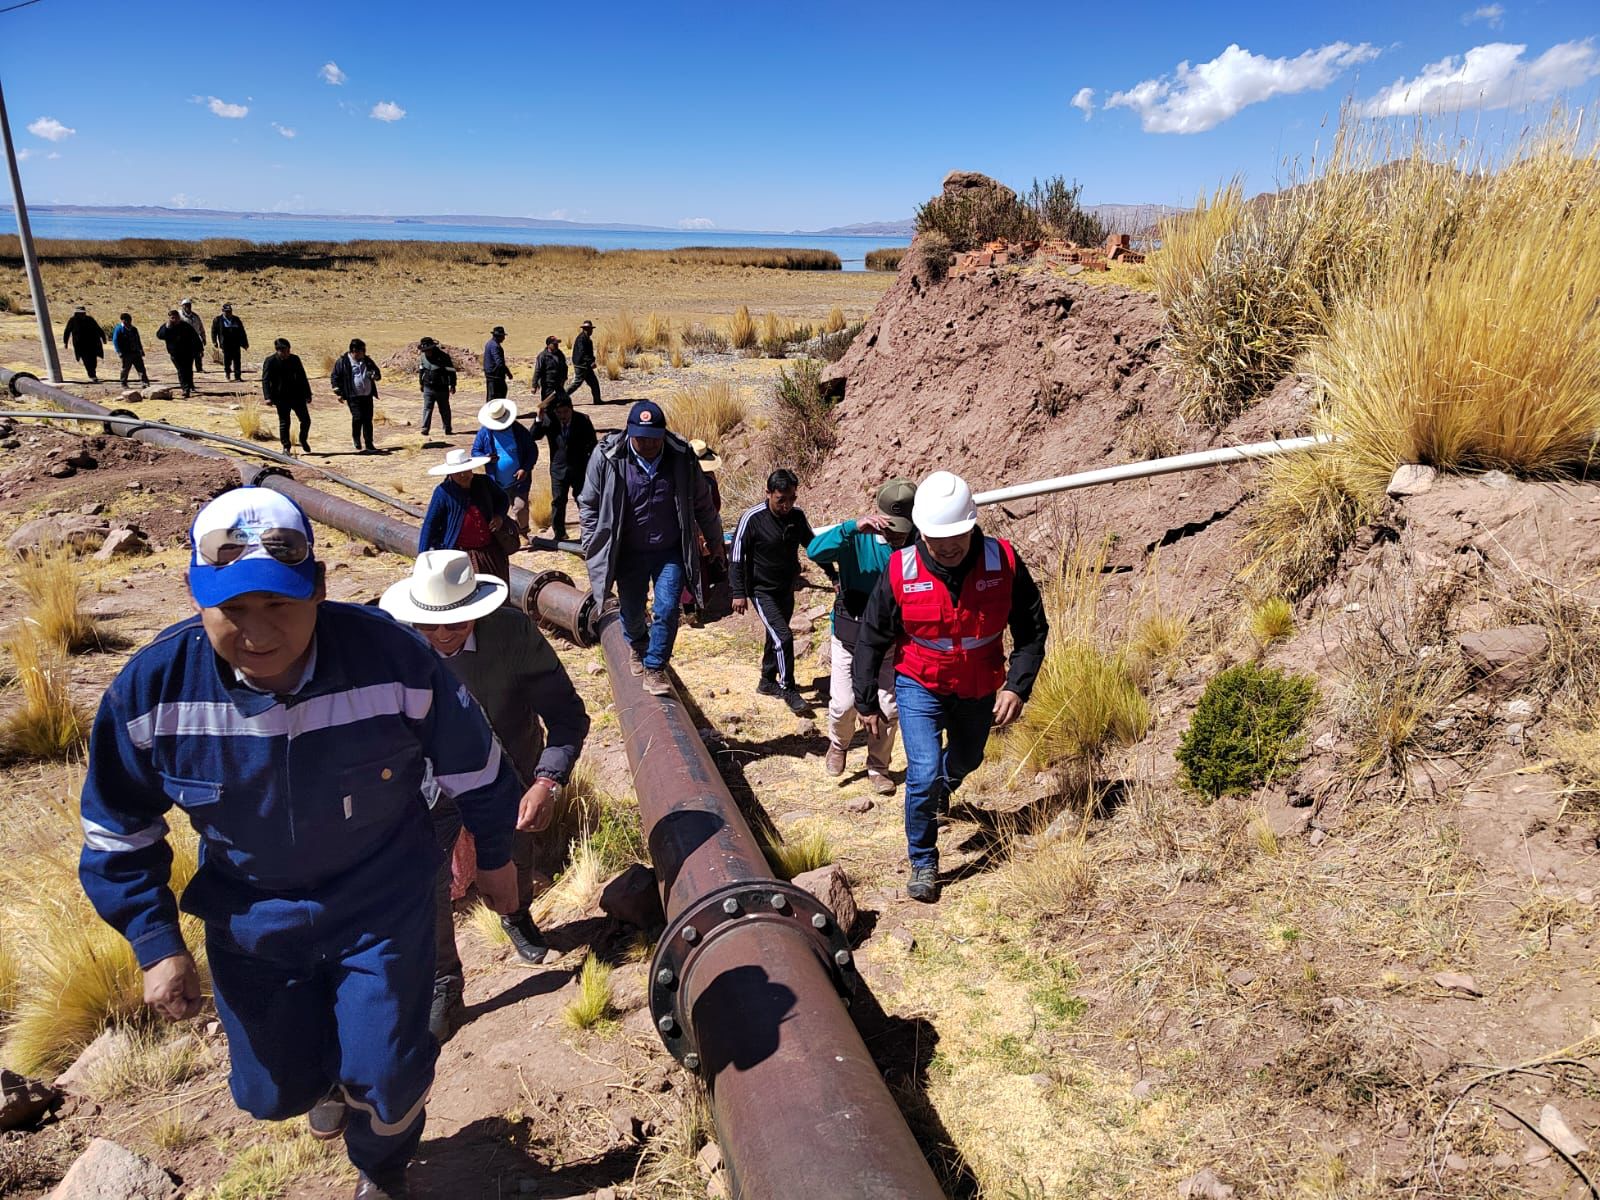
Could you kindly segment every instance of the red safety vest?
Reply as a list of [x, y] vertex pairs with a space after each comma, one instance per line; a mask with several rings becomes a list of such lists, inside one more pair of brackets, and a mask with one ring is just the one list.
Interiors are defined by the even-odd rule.
[[1009, 541], [984, 536], [981, 556], [964, 578], [959, 603], [953, 603], [948, 587], [933, 576], [914, 544], [892, 554], [888, 566], [892, 588], [901, 611], [904, 636], [896, 646], [894, 670], [916, 681], [934, 693], [971, 699], [994, 695], [1005, 682], [1005, 653], [1003, 637], [1010, 616], [1015, 575], [1015, 553]]

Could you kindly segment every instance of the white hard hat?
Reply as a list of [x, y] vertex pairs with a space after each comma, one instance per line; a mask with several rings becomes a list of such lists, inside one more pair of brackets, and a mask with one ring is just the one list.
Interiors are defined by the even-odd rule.
[[939, 537], [956, 536], [970, 531], [977, 523], [977, 512], [969, 486], [961, 477], [946, 471], [936, 471], [923, 480], [916, 490], [912, 512], [913, 524], [924, 536]]

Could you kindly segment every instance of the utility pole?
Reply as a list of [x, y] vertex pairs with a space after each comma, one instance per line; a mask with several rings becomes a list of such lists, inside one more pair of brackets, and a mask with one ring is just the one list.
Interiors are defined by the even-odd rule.
[[59, 357], [49, 317], [48, 307], [32, 236], [2, 88], [0, 88], [0, 135], [3, 139], [13, 198], [15, 215], [25, 268], [28, 275], [32, 301], [37, 320], [41, 345], [50, 381], [58, 383], [63, 381]]

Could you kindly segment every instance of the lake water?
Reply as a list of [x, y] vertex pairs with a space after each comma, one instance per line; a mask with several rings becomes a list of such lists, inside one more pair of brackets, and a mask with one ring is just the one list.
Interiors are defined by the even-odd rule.
[[[400, 222], [389, 220], [308, 219], [289, 217], [191, 218], [148, 216], [63, 214], [29, 211], [35, 238], [111, 239], [140, 237], [185, 240], [238, 237], [252, 242], [382, 240], [411, 240], [585, 245], [601, 249], [667, 249], [694, 246], [809, 248], [834, 251], [847, 271], [864, 269], [864, 256], [873, 249], [909, 245], [909, 239], [889, 237], [846, 237], [772, 233], [740, 233], [709, 230], [639, 232], [576, 228], [551, 229]], [[16, 222], [12, 211], [0, 212], [0, 233], [16, 233]]]

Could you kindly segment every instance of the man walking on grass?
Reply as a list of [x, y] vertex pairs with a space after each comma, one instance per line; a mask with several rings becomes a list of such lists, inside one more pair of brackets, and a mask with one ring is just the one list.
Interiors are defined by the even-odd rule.
[[[857, 721], [852, 665], [862, 616], [886, 568], [891, 554], [907, 544], [913, 533], [911, 514], [916, 488], [906, 479], [886, 481], [877, 494], [876, 511], [844, 522], [813, 536], [806, 550], [813, 562], [838, 571], [832, 616], [830, 701], [828, 712], [829, 747], [824, 761], [827, 774], [837, 777], [844, 772]], [[867, 739], [867, 783], [881, 795], [893, 795], [896, 786], [888, 774], [898, 720], [894, 696], [894, 664], [887, 655], [877, 678], [877, 698], [884, 725]]]
[[[517, 908], [501, 918], [501, 926], [519, 957], [533, 966], [545, 961], [550, 951], [530, 912], [538, 834], [550, 828], [559, 795], [579, 757], [590, 726], [589, 716], [558, 656], [531, 617], [506, 602], [507, 582], [474, 572], [469, 556], [460, 550], [423, 551], [408, 578], [391, 586], [379, 601], [386, 613], [420, 632], [477, 701], [524, 785], [512, 847], [517, 880]], [[435, 980], [429, 1027], [440, 1044], [448, 1041], [464, 1020], [462, 964], [456, 944], [450, 883], [451, 871], [447, 862], [438, 875]], [[442, 851], [449, 857], [463, 828], [460, 806], [447, 796], [430, 797], [433, 827]]]
[[180, 305], [182, 319], [193, 331], [196, 336], [196, 347], [194, 353], [193, 366], [196, 371], [203, 373], [203, 365], [206, 342], [206, 328], [202, 318], [193, 308], [193, 298], [185, 298]]
[[290, 453], [290, 414], [298, 418], [300, 447], [309, 454], [308, 434], [310, 423], [309, 405], [312, 392], [300, 357], [291, 353], [291, 345], [288, 339], [279, 337], [274, 344], [274, 352], [262, 363], [261, 378], [264, 399], [277, 413], [279, 436], [284, 454]]
[[568, 372], [567, 358], [560, 348], [560, 339], [553, 335], [546, 338], [545, 346], [536, 359], [533, 385], [542, 405], [557, 393], [564, 393]]
[[137, 370], [141, 385], [148, 387], [150, 383], [144, 360], [144, 350], [141, 336], [129, 313], [120, 314], [119, 322], [113, 329], [111, 337], [113, 349], [117, 352], [121, 361], [121, 386], [128, 387], [130, 370]]
[[802, 510], [796, 507], [798, 479], [792, 472], [780, 468], [768, 475], [765, 500], [741, 513], [731, 544], [730, 577], [733, 611], [743, 615], [752, 604], [766, 631], [758, 694], [778, 697], [797, 715], [810, 711], [796, 684], [793, 637], [789, 626], [793, 615], [795, 587], [800, 577], [799, 550], [810, 543], [814, 535]]
[[157, 338], [166, 344], [169, 356], [178, 375], [183, 397], [189, 398], [194, 392], [194, 373], [197, 357], [203, 352], [204, 342], [177, 309], [169, 310], [167, 322], [157, 329]]
[[106, 336], [103, 329], [95, 319], [89, 315], [85, 305], [78, 305], [64, 327], [62, 341], [63, 347], [70, 345], [76, 358], [83, 364], [90, 382], [98, 382], [97, 375], [98, 362], [103, 355]]
[[590, 388], [593, 404], [601, 404], [601, 395], [596, 372], [597, 360], [592, 336], [594, 325], [592, 321], [584, 320], [572, 344], [571, 363], [573, 370], [573, 381], [566, 391], [570, 397], [586, 384]]
[[551, 520], [553, 536], [558, 543], [568, 539], [567, 515], [569, 494], [575, 493], [582, 488], [589, 459], [597, 445], [597, 434], [588, 416], [576, 413], [569, 395], [559, 392], [549, 398], [530, 428], [531, 434], [546, 439], [549, 455], [549, 471], [551, 483]]
[[[911, 516], [920, 537], [893, 554], [863, 613], [853, 666], [855, 703], [870, 737], [883, 736], [889, 722], [878, 701], [880, 673], [886, 658], [892, 658], [895, 696], [908, 765], [905, 783], [905, 824], [911, 873], [906, 892], [912, 899], [931, 903], [939, 897], [937, 822], [948, 810], [950, 796], [982, 760], [990, 730], [1011, 724], [1020, 716], [1043, 661], [1048, 626], [1039, 589], [1008, 541], [981, 534], [969, 486], [958, 476], [938, 470], [918, 486]], [[1008, 668], [1003, 637], [1009, 628], [1013, 645]]]
[[[609, 435], [590, 459], [578, 503], [581, 533], [592, 593], [602, 606], [614, 585], [623, 626], [632, 650], [631, 671], [644, 677], [643, 688], [652, 695], [667, 696], [673, 691], [666, 674], [676, 634], [685, 586], [703, 604], [702, 584], [695, 532], [698, 527], [713, 558], [726, 558], [721, 522], [703, 471], [687, 443], [667, 431], [664, 413], [653, 401], [639, 401], [632, 406], [626, 430]], [[653, 587], [652, 616], [646, 622], [646, 592]]]
[[364, 454], [376, 453], [373, 431], [374, 409], [378, 394], [376, 383], [381, 379], [381, 372], [376, 362], [367, 355], [364, 341], [356, 337], [349, 344], [349, 351], [337, 360], [330, 375], [330, 384], [335, 394], [346, 404], [351, 416], [351, 434], [355, 451]]
[[422, 337], [419, 342], [419, 384], [423, 399], [421, 433], [425, 442], [429, 437], [435, 407], [439, 412], [445, 436], [453, 436], [451, 403], [450, 398], [456, 392], [457, 374], [454, 362], [448, 353], [431, 337]]
[[482, 367], [486, 383], [486, 402], [505, 397], [507, 393], [508, 381], [512, 376], [506, 360], [503, 348], [506, 333], [503, 327], [495, 326], [491, 331], [490, 338], [483, 348]]
[[223, 359], [225, 380], [231, 377], [236, 381], [242, 381], [242, 351], [249, 346], [248, 337], [243, 322], [234, 315], [231, 303], [224, 303], [219, 314], [212, 322], [211, 331], [212, 344], [221, 351]]
[[98, 914], [129, 941], [144, 975], [144, 1001], [170, 1020], [190, 1018], [201, 1009], [202, 981], [183, 935], [173, 892], [167, 818], [176, 805], [202, 840], [198, 870], [183, 891], [181, 909], [202, 921], [214, 1000], [228, 1043], [234, 1101], [258, 1119], [280, 1121], [308, 1111], [314, 1135], [340, 1137], [359, 1175], [356, 1200], [406, 1197], [406, 1166], [420, 1144], [438, 1045], [427, 1029], [434, 971], [435, 877], [440, 857], [422, 791], [426, 780], [456, 804], [478, 847], [477, 886], [491, 908], [509, 914], [518, 902], [510, 846], [522, 788], [478, 706], [423, 640], [370, 607], [328, 602], [308, 520], [295, 504], [270, 489], [240, 487], [211, 501], [194, 520], [188, 581], [197, 615], [163, 632], [129, 661], [103, 697], [91, 736], [82, 803], [81, 881]]

